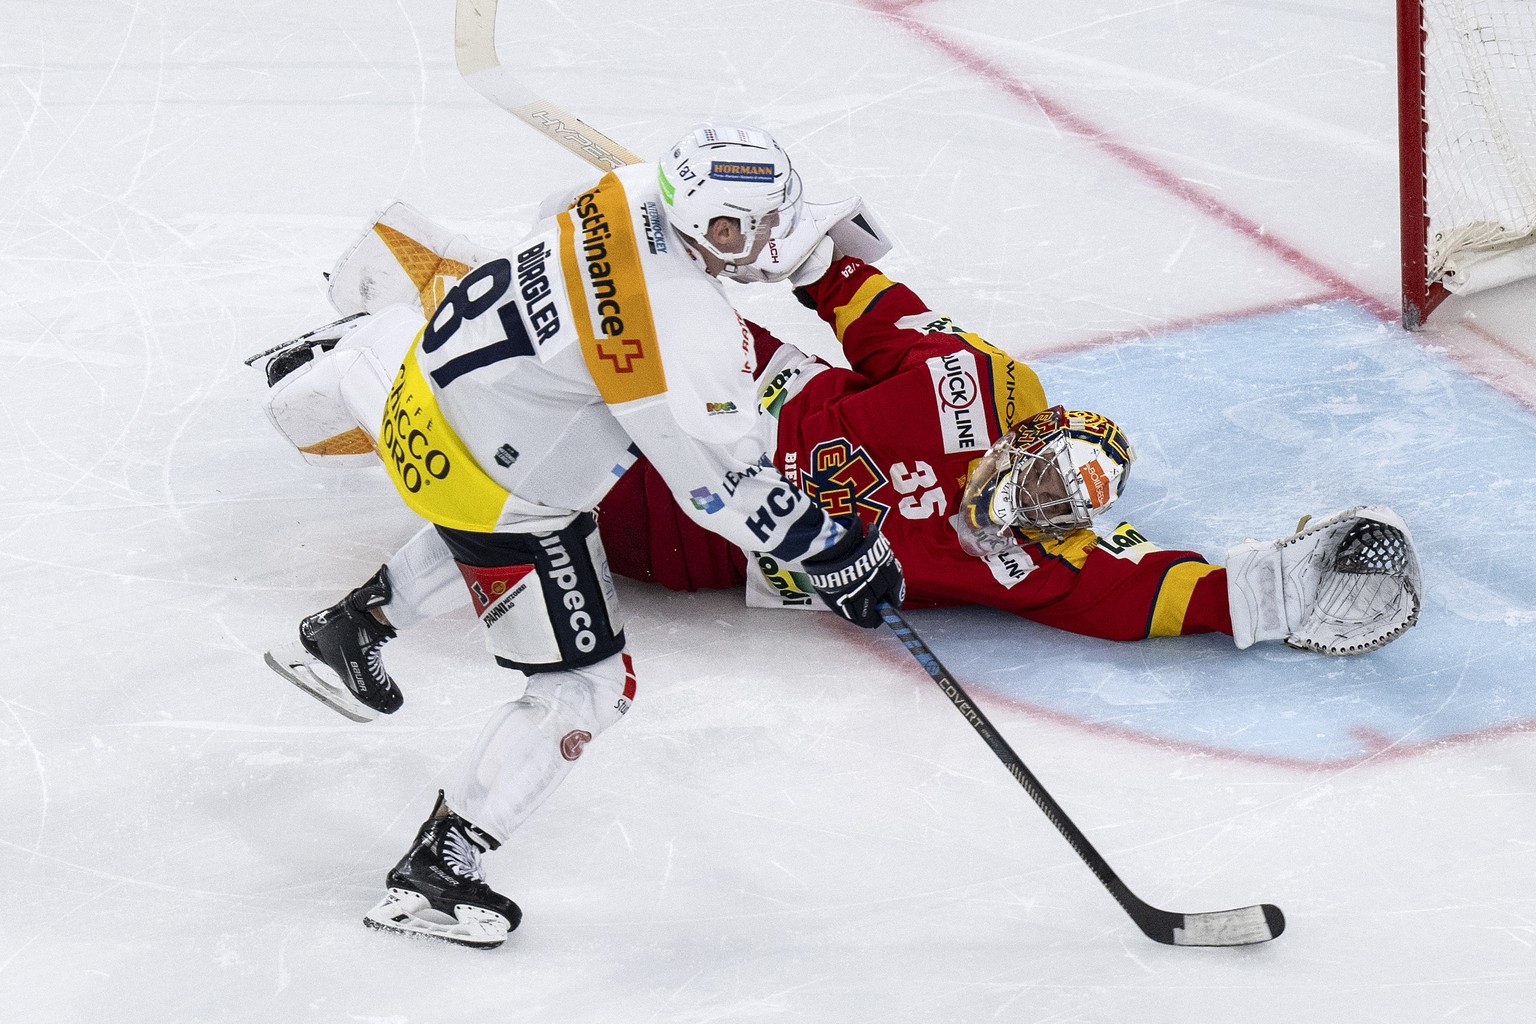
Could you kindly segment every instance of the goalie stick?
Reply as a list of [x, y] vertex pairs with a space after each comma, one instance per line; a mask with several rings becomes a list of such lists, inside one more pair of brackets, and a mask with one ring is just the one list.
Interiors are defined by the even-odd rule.
[[1237, 946], [1269, 941], [1279, 936], [1285, 928], [1284, 915], [1276, 905], [1264, 904], [1208, 913], [1184, 914], [1161, 910], [1146, 903], [1130, 890], [998, 732], [893, 605], [882, 601], [879, 607], [886, 624], [962, 714], [1145, 935], [1152, 940], [1169, 945], [1194, 946]]
[[333, 329], [367, 315], [364, 311], [345, 316], [282, 342], [262, 351], [256, 353], [243, 361], [243, 365], [250, 366], [260, 359], [313, 340], [322, 336]]

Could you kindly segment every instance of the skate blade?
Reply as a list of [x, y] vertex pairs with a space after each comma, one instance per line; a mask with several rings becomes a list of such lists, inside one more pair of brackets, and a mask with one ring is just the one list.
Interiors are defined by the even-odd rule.
[[437, 940], [477, 949], [490, 949], [501, 946], [510, 931], [509, 921], [501, 915], [483, 908], [460, 904], [456, 906], [453, 918], [434, 910], [425, 896], [410, 890], [390, 888], [384, 898], [364, 915], [363, 922], [367, 927], [383, 931]]
[[302, 690], [347, 718], [357, 722], [369, 722], [378, 718], [378, 712], [359, 701], [343, 686], [331, 682], [320, 675], [314, 668], [318, 663], [297, 641], [290, 645], [267, 652], [264, 657], [266, 664], [274, 671]]

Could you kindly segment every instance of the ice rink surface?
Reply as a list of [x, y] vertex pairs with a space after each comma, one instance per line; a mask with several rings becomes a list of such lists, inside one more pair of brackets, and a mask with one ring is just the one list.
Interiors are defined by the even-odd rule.
[[[746, 610], [737, 594], [680, 595], [623, 585], [641, 690], [629, 719], [594, 743], [564, 788], [487, 864], [491, 882], [523, 904], [526, 922], [499, 951], [482, 954], [366, 932], [359, 921], [461, 752], [520, 679], [489, 664], [467, 612], [388, 647], [408, 704], [383, 724], [349, 724], [266, 671], [260, 653], [363, 579], [415, 528], [378, 471], [308, 468], [265, 423], [249, 354], [330, 318], [321, 275], [382, 205], [399, 198], [490, 246], [515, 242], [542, 197], [586, 168], [474, 94], [453, 71], [449, 2], [5, 2], [0, 15], [0, 354], [7, 369], [0, 415], [0, 638], [6, 667], [0, 687], [0, 1018], [32, 1022], [908, 1022], [1487, 1022], [1517, 1019], [1536, 1001], [1536, 748], [1533, 418], [1528, 296], [1495, 294], [1411, 338], [1398, 328], [1392, 5], [1364, 0], [1054, 4], [973, 0], [722, 3], [503, 0], [502, 56], [531, 86], [647, 156], [704, 117], [747, 118], [773, 129], [796, 157], [815, 199], [854, 186], [883, 214], [899, 243], [883, 267], [966, 327], [1034, 362], [1052, 398], [1114, 415], [1142, 456], [1118, 512], [1156, 542], [1209, 553], [1358, 501], [1392, 504], [1416, 530], [1429, 592], [1421, 626], [1379, 653], [1340, 661], [1208, 637], [1115, 646], [974, 610], [912, 613], [913, 621], [1133, 890], [1179, 912], [1277, 902], [1291, 923], [1278, 942], [1237, 950], [1166, 949], [1144, 939], [894, 639], [817, 616]], [[831, 338], [784, 291], [738, 292], [742, 310], [803, 346], [831, 355]]]

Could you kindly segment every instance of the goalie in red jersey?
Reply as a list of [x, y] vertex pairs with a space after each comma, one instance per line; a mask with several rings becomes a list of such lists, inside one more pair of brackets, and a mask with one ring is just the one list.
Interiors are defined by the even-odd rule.
[[[835, 516], [855, 514], [885, 534], [906, 571], [906, 607], [983, 604], [1070, 632], [1117, 640], [1212, 632], [1232, 634], [1240, 647], [1275, 638], [1335, 654], [1378, 647], [1408, 628], [1417, 614], [1419, 581], [1407, 528], [1388, 509], [1362, 508], [1340, 513], [1280, 542], [1244, 544], [1228, 553], [1235, 575], [1192, 551], [1161, 550], [1126, 522], [1100, 534], [1091, 524], [1125, 489], [1135, 452], [1120, 427], [1100, 414], [1051, 406], [1031, 368], [929, 308], [912, 290], [857, 259], [842, 258], [795, 294], [832, 328], [852, 369], [817, 361], [755, 326], [761, 407], [777, 419], [776, 466]], [[615, 572], [677, 590], [745, 586], [752, 605], [816, 607], [805, 583], [766, 556], [749, 556], [695, 526], [678, 510], [648, 464], [632, 467], [601, 505], [600, 527]], [[1399, 544], [1402, 568], [1395, 577], [1357, 573], [1320, 609], [1317, 595], [1352, 530], [1350, 546]]]

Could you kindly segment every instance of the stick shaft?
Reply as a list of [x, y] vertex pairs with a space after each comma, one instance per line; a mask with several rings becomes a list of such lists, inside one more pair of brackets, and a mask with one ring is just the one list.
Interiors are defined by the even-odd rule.
[[880, 610], [887, 625], [976, 731], [1115, 899], [1134, 918], [1139, 918], [1144, 908], [1151, 909], [1132, 892], [1020, 758], [955, 679], [933, 654], [900, 612], [887, 602], [881, 602]]
[[495, 30], [499, 0], [457, 0], [455, 28], [455, 58], [460, 73], [471, 86], [493, 103], [512, 114], [551, 140], [599, 169], [608, 170], [644, 162], [640, 157], [563, 109], [538, 97], [500, 64], [495, 47]]
[[982, 738], [1138, 927], [1151, 940], [1170, 945], [1233, 946], [1270, 941], [1283, 933], [1286, 924], [1283, 912], [1271, 903], [1214, 912], [1182, 914], [1153, 907], [1138, 897], [1125, 884], [1003, 738], [892, 604], [883, 601], [879, 607], [885, 622]]

